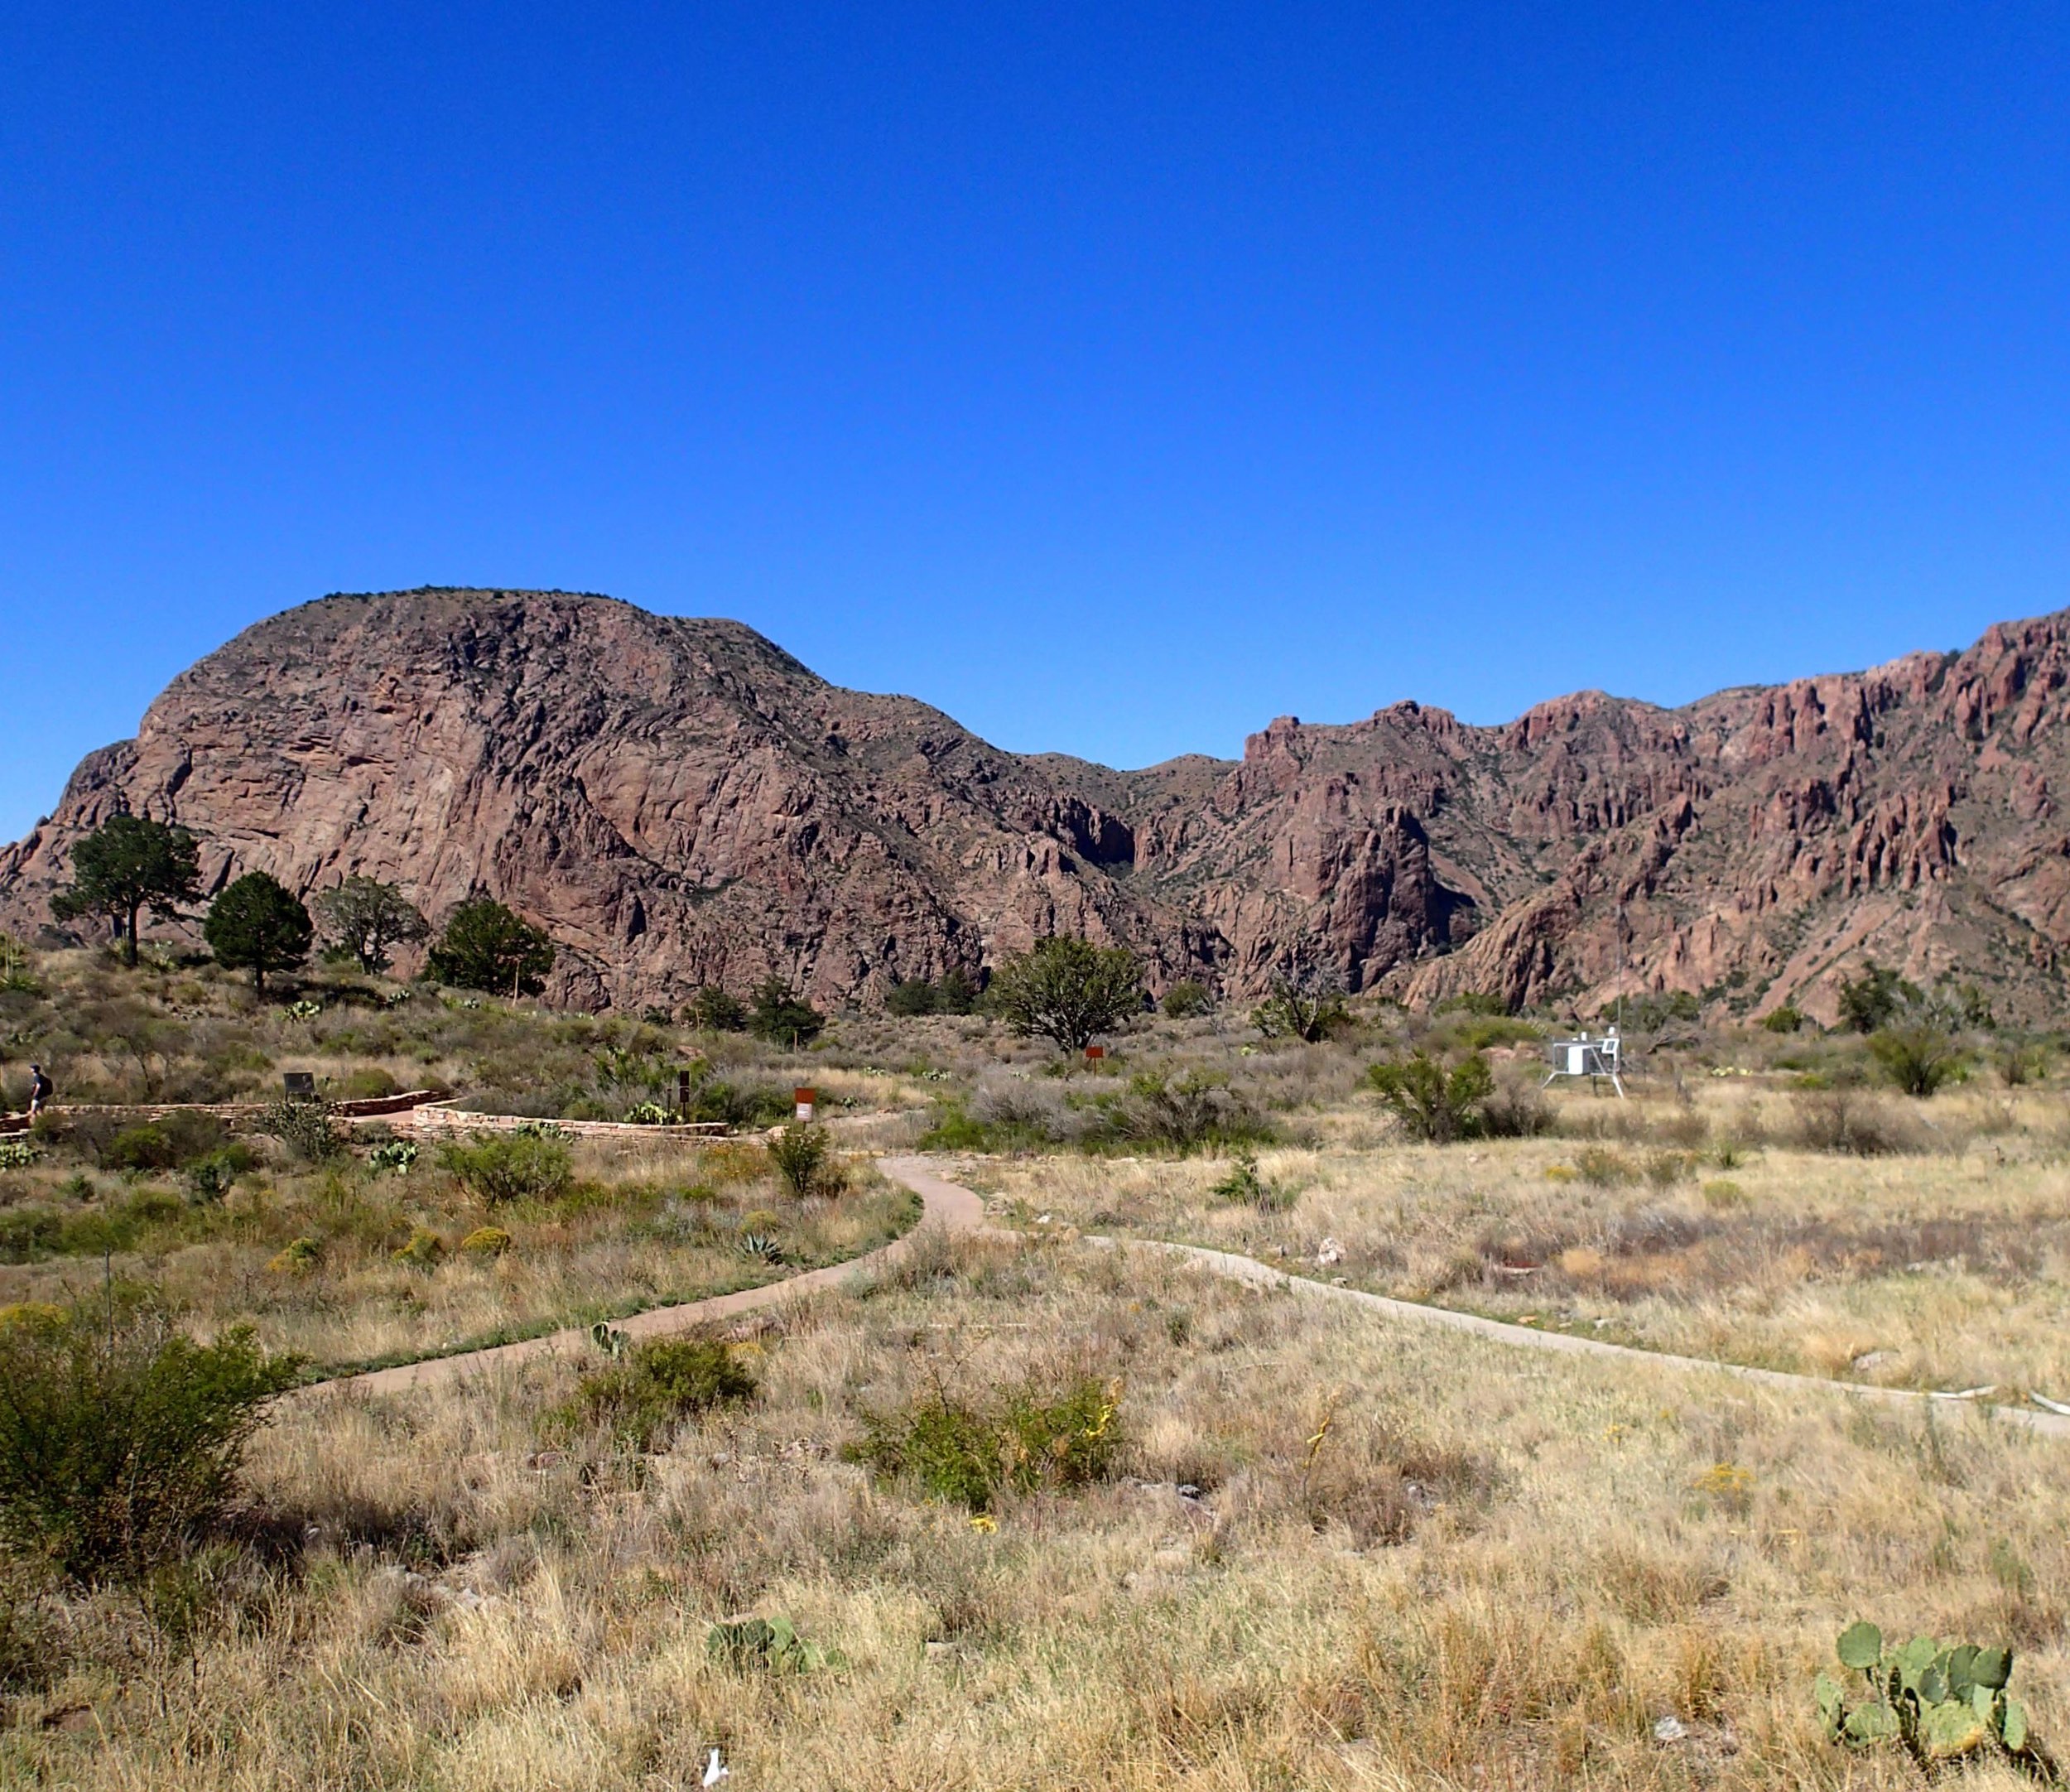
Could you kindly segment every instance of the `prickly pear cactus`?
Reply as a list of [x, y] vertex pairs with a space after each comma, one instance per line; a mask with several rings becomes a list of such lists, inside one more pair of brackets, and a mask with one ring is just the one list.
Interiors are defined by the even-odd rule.
[[2043, 1760], [2033, 1739], [2024, 1708], [2006, 1691], [2012, 1665], [2010, 1650], [1946, 1644], [1923, 1636], [1889, 1648], [1876, 1625], [1861, 1621], [1848, 1626], [1837, 1640], [1836, 1655], [1843, 1669], [1859, 1676], [1866, 1696], [1850, 1700], [1848, 1687], [1822, 1670], [1814, 1688], [1821, 1717], [1833, 1740], [1859, 1748], [1899, 1742], [1928, 1770], [1984, 1751], [1995, 1749], [2023, 1763]]

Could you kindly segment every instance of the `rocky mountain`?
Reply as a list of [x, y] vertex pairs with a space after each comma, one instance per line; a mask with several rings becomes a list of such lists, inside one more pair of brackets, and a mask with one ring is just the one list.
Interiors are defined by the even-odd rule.
[[874, 1001], [895, 980], [981, 967], [1051, 931], [1079, 932], [1141, 951], [1157, 986], [1196, 975], [1240, 999], [1297, 961], [1418, 1003], [1468, 990], [1591, 1012], [1615, 991], [1682, 990], [1756, 1016], [1788, 1000], [1830, 1017], [1838, 976], [1870, 956], [1928, 982], [1948, 975], [1981, 985], [2004, 1013], [2043, 1017], [2059, 1006], [2058, 950], [2070, 942], [2070, 835], [2054, 794], [2070, 778], [2063, 687], [2070, 669], [2070, 614], [1995, 628], [1965, 653], [1916, 653], [1874, 671], [1722, 692], [1676, 711], [1584, 692], [1490, 729], [1407, 702], [1344, 725], [1273, 721], [1232, 763], [1193, 756], [1135, 772], [998, 750], [925, 704], [838, 689], [740, 624], [660, 617], [605, 598], [555, 593], [427, 590], [325, 598], [259, 624], [176, 679], [145, 715], [137, 738], [89, 755], [52, 817], [0, 856], [0, 920], [20, 932], [45, 927], [75, 840], [123, 805], [194, 829], [210, 884], [261, 868], [308, 893], [357, 871], [397, 882], [433, 918], [471, 894], [493, 894], [550, 931], [561, 948], [553, 995], [586, 1007], [676, 1005], [705, 982], [744, 989], [773, 969], [827, 1002]]

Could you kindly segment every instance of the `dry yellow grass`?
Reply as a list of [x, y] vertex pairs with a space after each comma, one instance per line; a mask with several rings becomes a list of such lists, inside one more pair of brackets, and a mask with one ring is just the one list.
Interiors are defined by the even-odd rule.
[[[1809, 1681], [1845, 1620], [2011, 1640], [2044, 1736], [2070, 1720], [2063, 1447], [1954, 1412], [1939, 1424], [1625, 1363], [1556, 1361], [1216, 1281], [1161, 1260], [1069, 1245], [970, 1245], [922, 1255], [874, 1289], [791, 1311], [758, 1345], [764, 1395], [754, 1407], [687, 1430], [660, 1457], [540, 1453], [534, 1423], [572, 1370], [549, 1370], [401, 1401], [325, 1397], [286, 1411], [253, 1463], [260, 1501], [312, 1536], [298, 1572], [242, 1570], [195, 1676], [138, 1674], [113, 1610], [73, 1611], [75, 1660], [56, 1684], [13, 1706], [0, 1753], [9, 1782], [101, 1790], [436, 1787], [453, 1792], [683, 1786], [718, 1744], [741, 1788], [1628, 1786], [1912, 1785], [1904, 1758], [1839, 1756], [1816, 1733]], [[934, 1385], [976, 1390], [1090, 1372], [1123, 1378], [1123, 1478], [1080, 1494], [1008, 1498], [994, 1532], [840, 1459], [863, 1417]], [[706, 1657], [707, 1624], [739, 1610], [787, 1615], [848, 1664], [789, 1679], [734, 1673]], [[1687, 1735], [1663, 1745], [1653, 1727], [1672, 1714]]]
[[1717, 1166], [1711, 1142], [1745, 1132], [1755, 1104], [1779, 1133], [1791, 1098], [1737, 1088], [1700, 1090], [1694, 1105], [1565, 1102], [1566, 1124], [1616, 1121], [1639, 1137], [1593, 1142], [1570, 1136], [1420, 1148], [1390, 1144], [1376, 1114], [1352, 1106], [1327, 1115], [1320, 1146], [1264, 1151], [1259, 1172], [1291, 1202], [1273, 1212], [1215, 1197], [1228, 1161], [1057, 1158], [984, 1161], [971, 1172], [1010, 1217], [1214, 1245], [1313, 1272], [1325, 1239], [1343, 1248], [1326, 1272], [1382, 1293], [1570, 1328], [1681, 1353], [1899, 1385], [1957, 1390], [1995, 1384], [2005, 1396], [2070, 1398], [2070, 1169], [2063, 1149], [2059, 1096], [1952, 1096], [1896, 1115], [1938, 1149], [1865, 1158], [1806, 1151], [1783, 1142], [1739, 1147], [1729, 1168]]

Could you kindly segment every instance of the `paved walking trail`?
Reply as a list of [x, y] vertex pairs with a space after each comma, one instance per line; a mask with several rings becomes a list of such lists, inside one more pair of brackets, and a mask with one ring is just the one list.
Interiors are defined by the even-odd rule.
[[[1089, 1239], [1095, 1245], [1154, 1251], [1192, 1262], [1215, 1274], [1255, 1287], [1283, 1289], [1305, 1298], [1346, 1302], [1398, 1322], [1455, 1330], [1520, 1348], [1625, 1361], [1682, 1372], [1708, 1373], [1790, 1391], [1843, 1395], [1912, 1409], [1962, 1409], [1973, 1403], [1914, 1390], [1885, 1388], [1673, 1355], [1519, 1325], [1317, 1281], [1240, 1255], [1168, 1241]], [[795, 1293], [837, 1285], [857, 1273], [895, 1263], [910, 1250], [912, 1233], [861, 1258], [756, 1288], [644, 1313], [618, 1322], [618, 1328], [636, 1339], [662, 1336], [787, 1299]], [[432, 1385], [489, 1368], [505, 1366], [562, 1351], [592, 1350], [586, 1328], [571, 1328], [532, 1340], [373, 1372], [327, 1385], [383, 1395]], [[882, 1173], [922, 1197], [922, 1226], [965, 1233], [987, 1231], [980, 1197], [939, 1174], [929, 1159], [890, 1156], [878, 1162]], [[2009, 1405], [1988, 1408], [1993, 1417], [2044, 1434], [2070, 1437], [2070, 1417]]]
[[[897, 1263], [911, 1248], [912, 1233], [862, 1256], [762, 1285], [672, 1306], [657, 1308], [613, 1322], [614, 1328], [636, 1341], [664, 1336], [789, 1299], [796, 1295], [836, 1286], [858, 1274]], [[595, 1351], [587, 1327], [574, 1327], [530, 1339], [344, 1377], [319, 1385], [367, 1394], [390, 1395], [435, 1386], [489, 1370], [502, 1370], [561, 1353], [585, 1354]], [[917, 1231], [932, 1225], [953, 1232], [982, 1227], [983, 1206], [976, 1194], [931, 1174], [923, 1159], [882, 1159], [883, 1173], [922, 1195], [923, 1212]]]

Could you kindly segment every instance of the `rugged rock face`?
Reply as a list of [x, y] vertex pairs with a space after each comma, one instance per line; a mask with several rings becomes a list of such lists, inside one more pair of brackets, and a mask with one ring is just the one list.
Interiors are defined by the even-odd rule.
[[396, 881], [433, 918], [472, 893], [495, 894], [550, 930], [562, 948], [554, 995], [584, 1006], [673, 1005], [707, 981], [742, 989], [774, 969], [830, 1002], [875, 1000], [893, 980], [981, 966], [1054, 929], [1132, 945], [1148, 958], [1155, 985], [1197, 975], [1242, 997], [1298, 956], [1418, 1001], [1471, 989], [1591, 1010], [1624, 990], [1689, 990], [1756, 1014], [1788, 999], [1830, 1015], [1837, 975], [1870, 954], [1928, 981], [1945, 973], [1982, 984], [2006, 1013], [2052, 1013], [2070, 927], [2070, 836], [2054, 794], [2070, 778], [2063, 726], [2070, 614], [1995, 628], [1962, 655], [1915, 654], [1873, 672], [1720, 694], [1674, 711], [1587, 692], [1543, 705], [1504, 728], [1477, 728], [1409, 703], [1339, 727], [1280, 720], [1249, 739], [1240, 764], [1191, 756], [1136, 773], [997, 750], [922, 703], [836, 689], [739, 624], [657, 617], [609, 599], [553, 593], [426, 590], [325, 599], [260, 624], [176, 679], [148, 711], [137, 736], [84, 760], [51, 820], [0, 856], [0, 918], [19, 931], [43, 927], [73, 841], [122, 804], [193, 828], [212, 884], [259, 868], [308, 893], [357, 871]]

